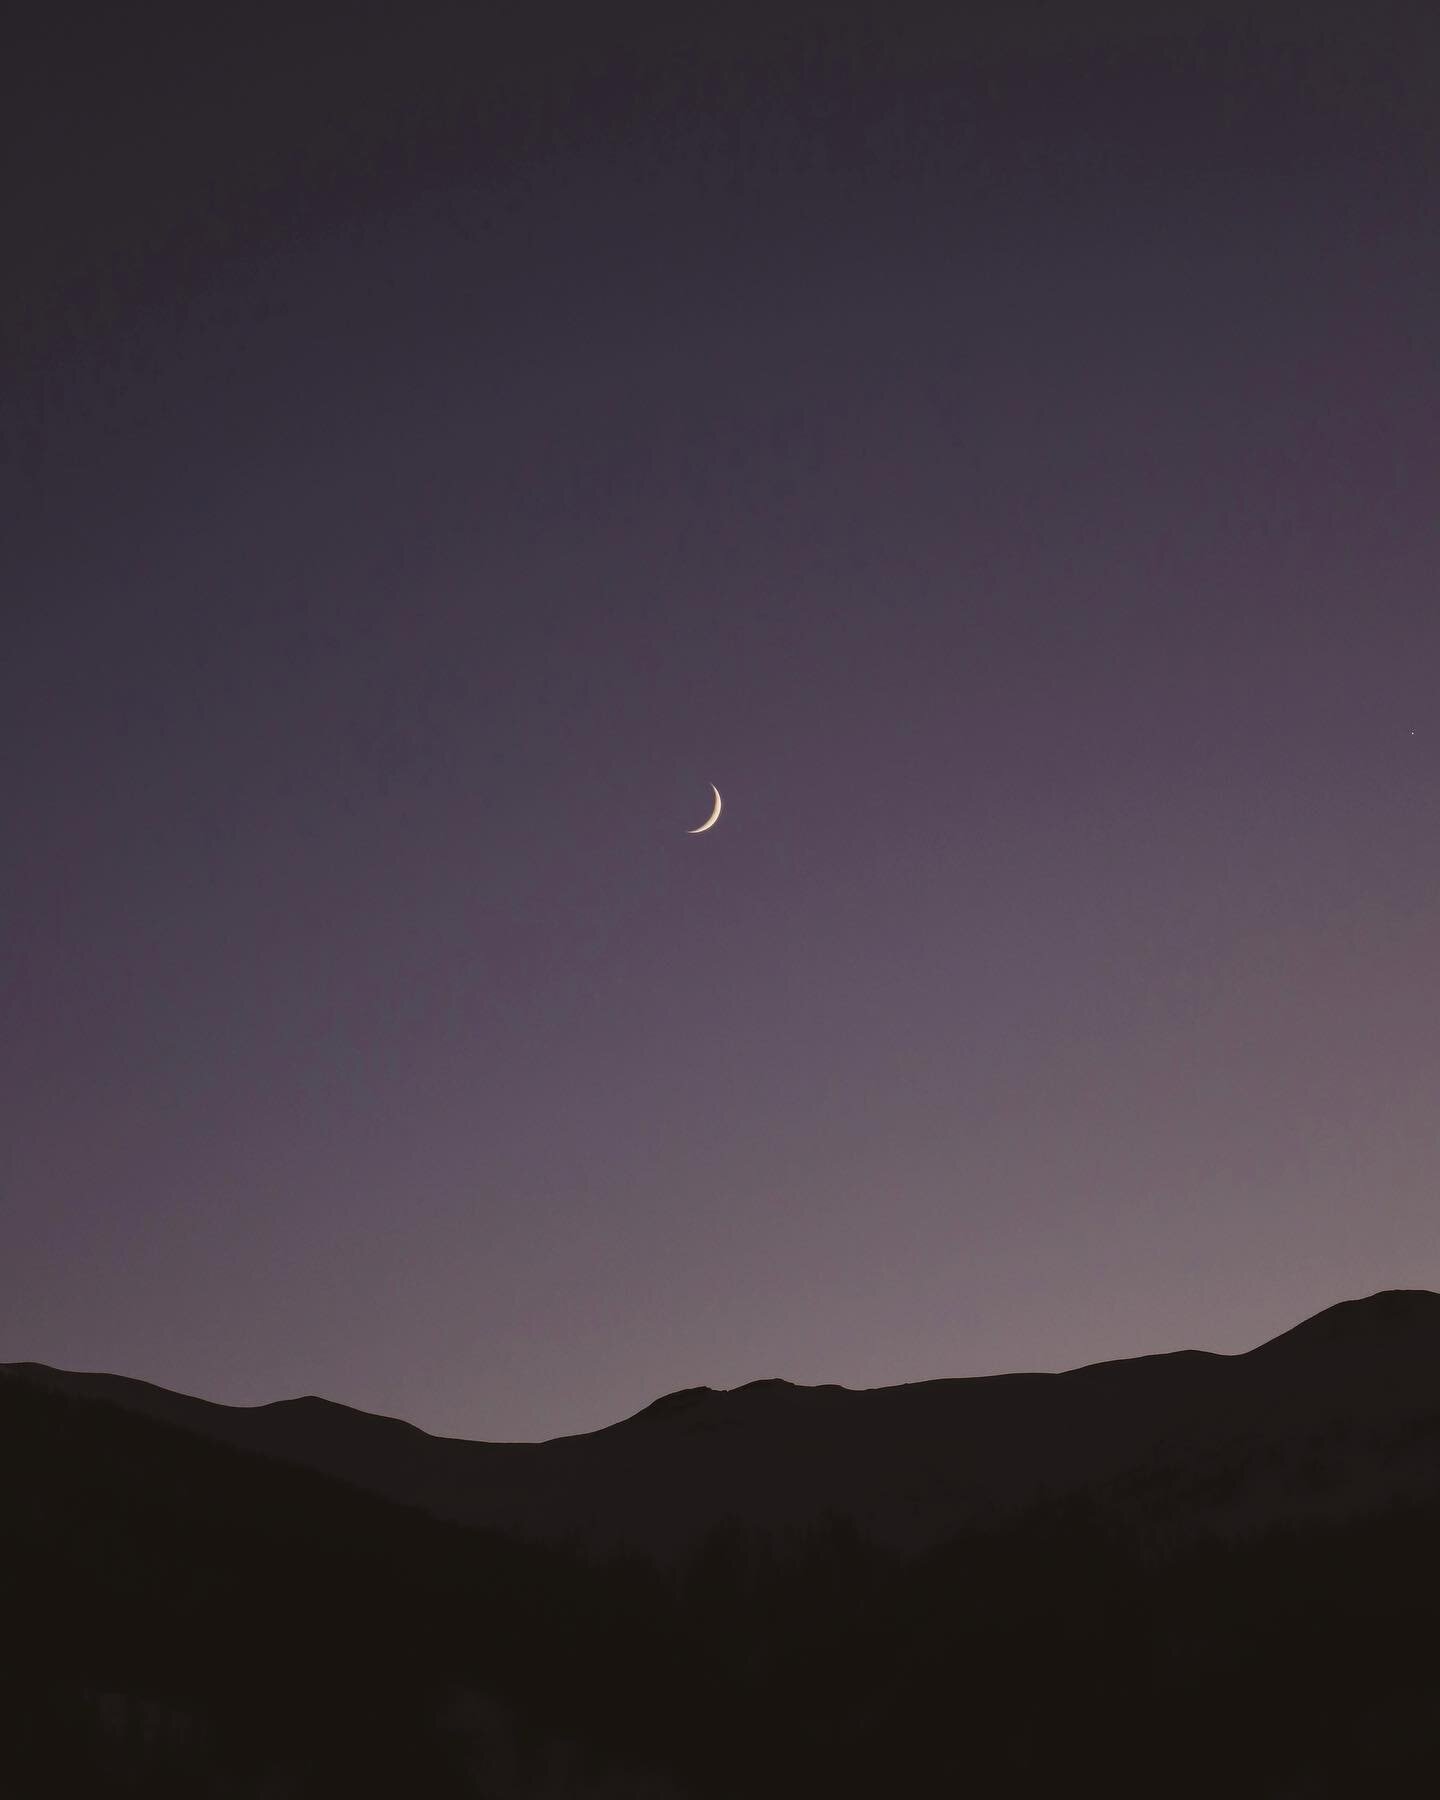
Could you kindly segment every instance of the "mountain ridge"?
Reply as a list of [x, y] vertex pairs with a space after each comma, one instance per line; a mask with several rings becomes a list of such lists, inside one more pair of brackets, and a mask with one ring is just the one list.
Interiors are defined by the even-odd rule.
[[1046, 1495], [1093, 1495], [1128, 1515], [1147, 1508], [1175, 1529], [1243, 1530], [1275, 1513], [1383, 1505], [1393, 1491], [1440, 1491], [1440, 1293], [1405, 1288], [1340, 1302], [1240, 1354], [1179, 1350], [1085, 1365], [1072, 1370], [942, 1378], [865, 1390], [764, 1378], [730, 1389], [695, 1387], [660, 1396], [638, 1412], [594, 1431], [528, 1444], [437, 1437], [414, 1425], [311, 1396], [233, 1408], [121, 1376], [59, 1370], [37, 1363], [0, 1365], [6, 1375], [112, 1402], [240, 1447], [300, 1464], [461, 1523], [491, 1525], [537, 1538], [675, 1554], [724, 1521], [784, 1532], [839, 1514], [878, 1541], [918, 1549], [975, 1520], [1003, 1516]]

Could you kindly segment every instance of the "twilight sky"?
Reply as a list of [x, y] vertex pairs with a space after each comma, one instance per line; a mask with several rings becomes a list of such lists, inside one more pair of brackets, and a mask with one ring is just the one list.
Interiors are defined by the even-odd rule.
[[[116, 1371], [234, 1403], [314, 1392], [460, 1436], [535, 1438], [602, 1425], [675, 1388], [776, 1376], [860, 1386], [1259, 1341], [1340, 1297], [1440, 1282], [1440, 22], [1424, 4], [804, 6], [374, 4], [49, 9], [7, 64], [0, 693], [0, 1357]], [[726, 812], [697, 838], [715, 782]]]

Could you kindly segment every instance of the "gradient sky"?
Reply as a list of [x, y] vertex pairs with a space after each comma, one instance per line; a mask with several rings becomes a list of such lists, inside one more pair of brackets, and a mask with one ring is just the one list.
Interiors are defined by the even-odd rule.
[[[125, 1373], [234, 1403], [313, 1392], [461, 1436], [535, 1438], [600, 1426], [675, 1388], [772, 1376], [864, 1386], [1196, 1347], [1241, 1350], [1341, 1297], [1440, 1281], [1440, 29], [1426, 5], [980, 6], [695, 7], [345, 4], [49, 9], [6, 65], [4, 626], [0, 656], [0, 1357]], [[697, 838], [714, 781], [726, 813]]]

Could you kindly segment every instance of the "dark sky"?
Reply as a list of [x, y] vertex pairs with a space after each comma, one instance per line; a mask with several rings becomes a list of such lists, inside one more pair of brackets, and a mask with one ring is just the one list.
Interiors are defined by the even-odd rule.
[[1240, 1350], [1334, 1300], [1391, 1285], [1440, 1287], [1440, 336], [1440, 19], [1429, 5], [785, 6], [141, 4], [33, 9], [5, 64], [3, 651], [0, 655], [0, 1357], [112, 1370], [237, 1403], [312, 1391], [458, 1435], [531, 1438], [602, 1425], [670, 1389], [773, 1375], [862, 1386], [1200, 1346]]

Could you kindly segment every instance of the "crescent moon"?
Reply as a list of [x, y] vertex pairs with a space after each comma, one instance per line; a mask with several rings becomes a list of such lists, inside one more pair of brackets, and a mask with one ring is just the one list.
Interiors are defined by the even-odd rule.
[[688, 831], [687, 835], [697, 835], [710, 829], [719, 819], [722, 808], [721, 796], [718, 789], [712, 783], [712, 791], [714, 795], [714, 805], [711, 814], [700, 827], [692, 828]]

